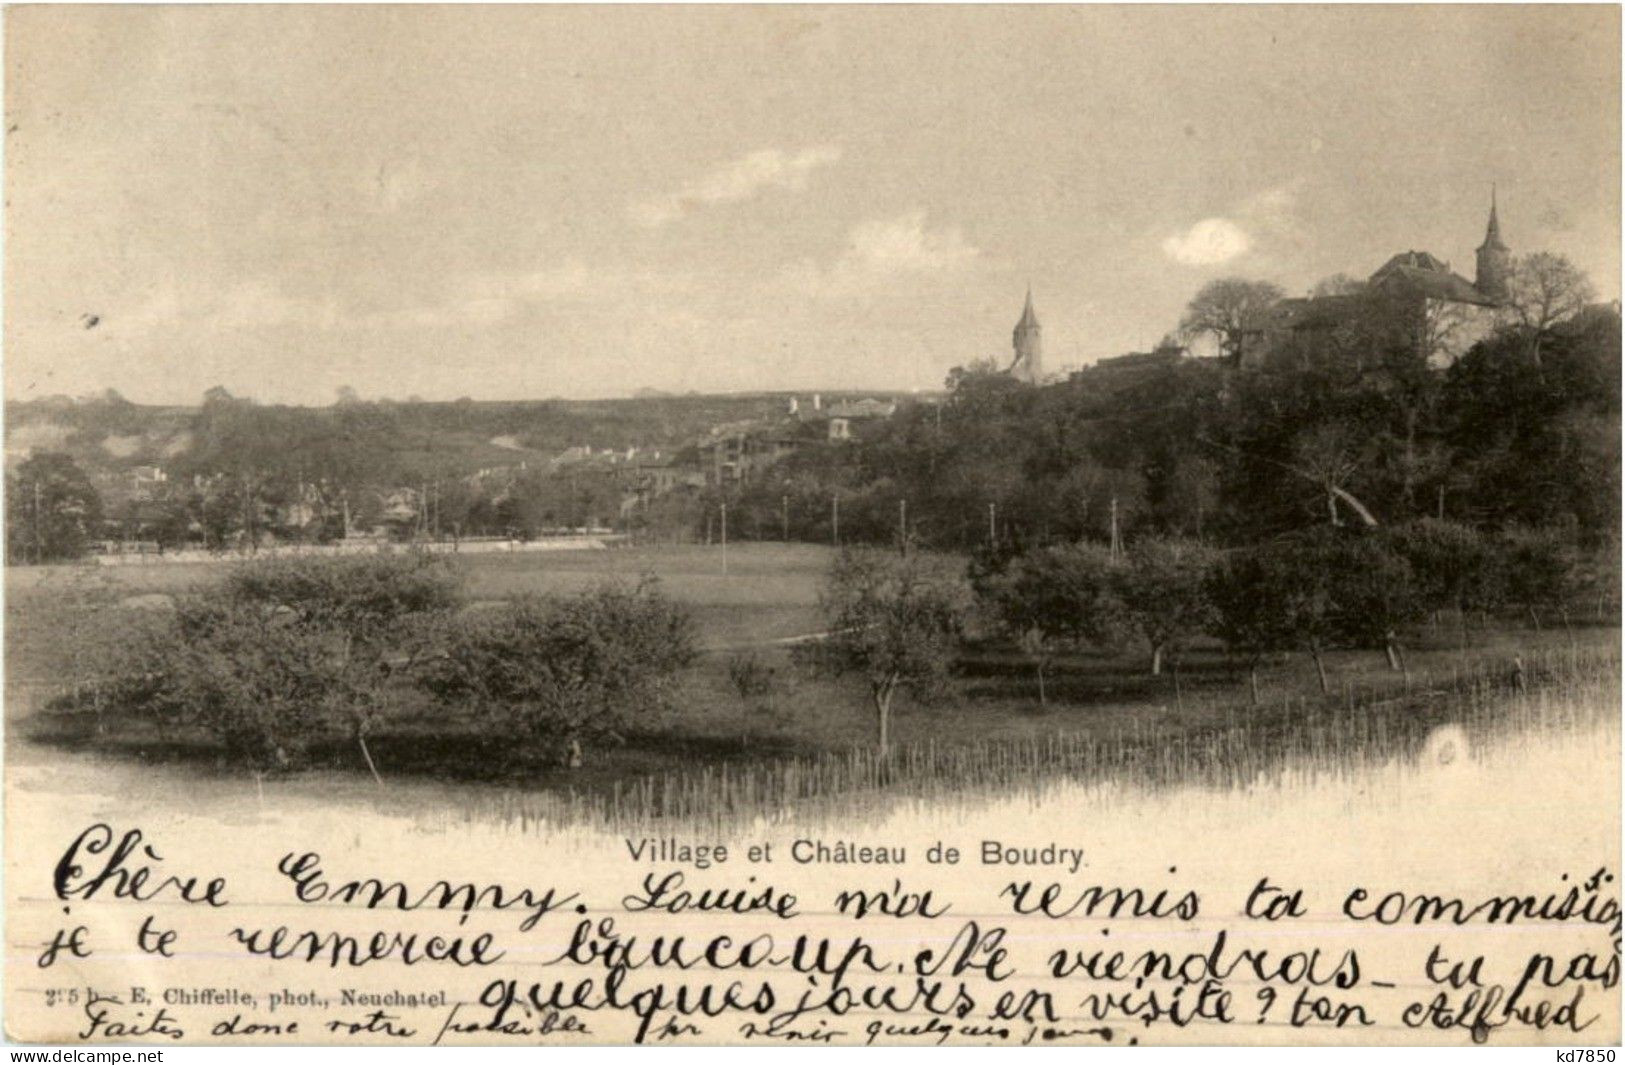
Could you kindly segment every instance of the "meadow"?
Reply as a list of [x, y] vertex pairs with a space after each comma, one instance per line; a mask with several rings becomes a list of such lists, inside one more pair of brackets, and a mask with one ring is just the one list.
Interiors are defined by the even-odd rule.
[[[745, 544], [721, 548], [697, 546], [467, 557], [470, 609], [521, 594], [567, 591], [651, 574], [697, 618], [703, 654], [684, 681], [673, 714], [647, 722], [618, 745], [593, 751], [580, 769], [513, 768], [494, 756], [493, 739], [472, 720], [456, 720], [403, 692], [398, 711], [370, 742], [386, 786], [412, 779], [496, 786], [481, 799], [529, 818], [562, 811], [619, 823], [639, 816], [741, 816], [846, 794], [1012, 786], [1045, 776], [1245, 779], [1286, 755], [1324, 754], [1328, 765], [1374, 750], [1414, 749], [1436, 725], [1467, 721], [1493, 727], [1505, 693], [1532, 688], [1613, 686], [1603, 705], [1617, 705], [1618, 631], [1612, 616], [1538, 630], [1507, 618], [1475, 622], [1467, 647], [1453, 618], [1407, 633], [1407, 673], [1391, 672], [1379, 651], [1338, 651], [1327, 656], [1333, 691], [1322, 696], [1308, 658], [1296, 654], [1270, 662], [1260, 673], [1261, 706], [1251, 705], [1244, 670], [1215, 643], [1199, 640], [1178, 657], [1177, 668], [1153, 677], [1138, 646], [1061, 657], [1048, 669], [1048, 704], [1040, 704], [1030, 663], [992, 640], [972, 640], [959, 664], [957, 684], [948, 699], [927, 704], [900, 697], [894, 725], [895, 758], [874, 757], [872, 712], [862, 685], [808, 675], [791, 658], [791, 646], [820, 631], [818, 593], [831, 551], [811, 545]], [[66, 748], [182, 774], [232, 774], [205, 741], [50, 708], [52, 701], [94, 672], [99, 647], [164, 607], [164, 596], [219, 580], [218, 564], [8, 569], [7, 574], [7, 719], [15, 757], [19, 738], [37, 754]], [[364, 774], [353, 747], [337, 743], [316, 758], [322, 774]], [[735, 682], [745, 662], [754, 683]]]

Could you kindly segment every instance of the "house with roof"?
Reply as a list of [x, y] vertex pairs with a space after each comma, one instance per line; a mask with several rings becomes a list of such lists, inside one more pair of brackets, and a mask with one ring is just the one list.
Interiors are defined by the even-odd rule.
[[1426, 251], [1409, 250], [1393, 255], [1367, 279], [1361, 292], [1281, 300], [1275, 307], [1261, 338], [1266, 342], [1253, 346], [1253, 360], [1244, 350], [1243, 365], [1252, 363], [1282, 335], [1311, 336], [1346, 332], [1354, 320], [1380, 302], [1385, 314], [1402, 333], [1411, 348], [1435, 368], [1447, 367], [1496, 327], [1507, 298], [1513, 258], [1501, 235], [1494, 189], [1484, 242], [1476, 249], [1475, 277], [1471, 280], [1454, 271], [1450, 263]]
[[852, 439], [854, 426], [858, 423], [889, 418], [897, 411], [896, 401], [882, 401], [868, 398], [855, 401], [840, 402], [827, 407], [827, 439], [833, 441]]

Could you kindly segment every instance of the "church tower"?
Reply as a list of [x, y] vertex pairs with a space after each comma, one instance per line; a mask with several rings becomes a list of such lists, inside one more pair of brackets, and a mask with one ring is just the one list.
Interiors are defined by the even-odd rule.
[[1497, 302], [1506, 299], [1512, 263], [1512, 254], [1500, 237], [1495, 190], [1492, 184], [1492, 200], [1485, 241], [1476, 251], [1477, 259], [1475, 286], [1483, 295]]
[[1033, 308], [1031, 290], [1029, 286], [1023, 313], [1013, 332], [1014, 360], [1010, 369], [1011, 375], [1029, 383], [1039, 383], [1042, 378], [1042, 356], [1041, 327]]

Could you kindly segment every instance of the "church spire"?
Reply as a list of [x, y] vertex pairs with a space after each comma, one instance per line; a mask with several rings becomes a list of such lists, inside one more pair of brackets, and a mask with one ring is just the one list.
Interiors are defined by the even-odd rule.
[[1491, 197], [1491, 207], [1487, 227], [1486, 235], [1483, 247], [1501, 250], [1506, 249], [1501, 239], [1499, 227], [1496, 192], [1496, 186], [1492, 182]]
[[1475, 284], [1480, 293], [1493, 302], [1500, 303], [1507, 298], [1509, 281], [1512, 270], [1512, 256], [1510, 250], [1503, 242], [1500, 234], [1495, 186], [1492, 184], [1491, 206], [1484, 243], [1477, 249], [1477, 270]]
[[1010, 372], [1019, 379], [1032, 383], [1039, 383], [1043, 378], [1041, 328], [1033, 306], [1031, 287], [1029, 284], [1022, 314], [1013, 332], [1014, 359]]
[[1038, 327], [1038, 322], [1033, 305], [1031, 284], [1028, 285], [1023, 313], [1018, 323], [1017, 329]]

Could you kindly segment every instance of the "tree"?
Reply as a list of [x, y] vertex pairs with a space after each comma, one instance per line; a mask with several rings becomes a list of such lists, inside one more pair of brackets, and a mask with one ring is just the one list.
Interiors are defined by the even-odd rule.
[[88, 478], [67, 453], [44, 451], [31, 453], [7, 480], [7, 556], [10, 564], [64, 561], [81, 558], [102, 517], [102, 500]]
[[1504, 554], [1507, 597], [1513, 605], [1524, 608], [1537, 630], [1541, 627], [1541, 608], [1556, 609], [1567, 625], [1569, 601], [1574, 592], [1577, 561], [1572, 545], [1556, 530], [1537, 528], [1513, 528], [1502, 535], [1500, 547]]
[[1358, 429], [1338, 422], [1324, 422], [1307, 428], [1294, 443], [1293, 467], [1322, 487], [1331, 525], [1341, 525], [1341, 520], [1337, 504], [1341, 498], [1367, 525], [1376, 525], [1375, 518], [1365, 506], [1348, 491], [1347, 487], [1368, 462], [1371, 449], [1370, 441], [1361, 439]]
[[1399, 633], [1402, 627], [1422, 615], [1422, 604], [1410, 565], [1402, 555], [1392, 550], [1386, 538], [1366, 533], [1341, 537], [1334, 541], [1332, 564], [1332, 597], [1335, 605], [1336, 631], [1345, 642], [1357, 647], [1378, 647], [1385, 651], [1390, 669], [1403, 670], [1405, 666]]
[[1555, 526], [1574, 522], [1587, 538], [1619, 527], [1619, 435], [1620, 319], [1612, 308], [1595, 307], [1553, 328], [1544, 340], [1539, 368], [1528, 357], [1527, 338], [1515, 329], [1492, 335], [1469, 351], [1446, 375], [1437, 414], [1438, 432], [1454, 457], [1453, 471], [1460, 479], [1450, 492], [1450, 512], [1484, 527]]
[[228, 601], [255, 606], [283, 616], [302, 629], [325, 635], [331, 644], [335, 682], [355, 738], [370, 768], [374, 766], [364, 741], [378, 711], [381, 691], [394, 675], [409, 673], [432, 648], [435, 626], [449, 619], [463, 604], [463, 577], [447, 557], [415, 552], [267, 559], [241, 564], [230, 570], [220, 594]]
[[1008, 561], [1002, 569], [973, 573], [973, 588], [1000, 625], [1034, 663], [1041, 705], [1046, 704], [1045, 670], [1059, 648], [1080, 642], [1109, 642], [1119, 629], [1123, 610], [1114, 593], [1114, 565], [1107, 550], [1091, 543], [1039, 548]]
[[487, 497], [476, 484], [466, 479], [459, 478], [439, 483], [435, 487], [433, 501], [436, 525], [443, 531], [449, 532], [455, 542], [459, 542], [477, 524], [486, 508]]
[[376, 555], [255, 560], [232, 568], [221, 585], [179, 599], [171, 624], [144, 636], [115, 676], [115, 686], [134, 708], [163, 722], [200, 726], [220, 738], [230, 756], [245, 758], [255, 768], [290, 768], [322, 730], [341, 722], [376, 780], [379, 772], [366, 742], [394, 679], [412, 672], [433, 646], [434, 629], [461, 605], [461, 576], [442, 558], [424, 555]]
[[1425, 518], [1387, 530], [1391, 546], [1409, 565], [1414, 593], [1420, 608], [1433, 611], [1452, 609], [1458, 611], [1463, 647], [1467, 641], [1467, 616], [1470, 609], [1489, 609], [1499, 600], [1503, 578], [1496, 554], [1486, 539], [1470, 526], [1434, 518]]
[[1180, 331], [1187, 336], [1212, 335], [1218, 343], [1221, 355], [1238, 366], [1250, 338], [1262, 331], [1269, 313], [1285, 294], [1273, 283], [1235, 278], [1223, 278], [1211, 281], [1202, 287], [1188, 305], [1180, 324]]
[[439, 660], [422, 683], [445, 704], [456, 706], [471, 704], [532, 747], [541, 749], [567, 768], [580, 766], [583, 742], [618, 738], [627, 725], [667, 709], [673, 680], [697, 655], [693, 619], [686, 609], [663, 594], [654, 580], [648, 577], [632, 587], [609, 583], [569, 596], [517, 598], [504, 607], [481, 612], [453, 629]]
[[1269, 584], [1286, 629], [1292, 633], [1295, 643], [1309, 654], [1315, 667], [1321, 693], [1330, 691], [1323, 655], [1341, 633], [1336, 600], [1340, 566], [1345, 562], [1341, 548], [1342, 530], [1327, 526], [1320, 526], [1290, 538], [1269, 545], [1261, 550], [1261, 564], [1271, 572]]
[[1247, 662], [1251, 700], [1255, 706], [1259, 703], [1258, 668], [1268, 656], [1289, 651], [1296, 645], [1297, 635], [1286, 605], [1293, 592], [1285, 583], [1291, 576], [1266, 549], [1249, 549], [1228, 553], [1210, 570], [1206, 584], [1206, 595], [1212, 607], [1210, 623], [1212, 633], [1224, 641], [1232, 652], [1241, 654]]
[[848, 548], [835, 557], [821, 597], [821, 606], [830, 634], [821, 647], [820, 661], [834, 672], [859, 675], [867, 682], [876, 717], [878, 746], [883, 753], [889, 749], [891, 701], [900, 686], [929, 698], [946, 684], [963, 627], [965, 609], [963, 588], [938, 562], [916, 551], [904, 556], [872, 549]]
[[1538, 252], [1520, 258], [1515, 262], [1509, 278], [1506, 306], [1512, 318], [1523, 330], [1531, 357], [1536, 365], [1540, 365], [1543, 343], [1554, 326], [1578, 314], [1593, 297], [1593, 289], [1587, 277], [1564, 256], [1548, 252]]
[[1213, 553], [1194, 541], [1174, 538], [1147, 538], [1129, 548], [1127, 565], [1118, 569], [1117, 592], [1130, 621], [1145, 640], [1150, 650], [1150, 672], [1160, 676], [1166, 652], [1176, 652], [1182, 640], [1203, 630], [1210, 623], [1212, 608], [1208, 599], [1206, 581], [1214, 560]]

